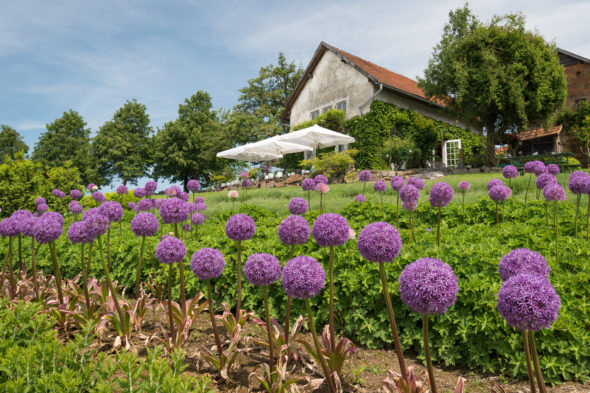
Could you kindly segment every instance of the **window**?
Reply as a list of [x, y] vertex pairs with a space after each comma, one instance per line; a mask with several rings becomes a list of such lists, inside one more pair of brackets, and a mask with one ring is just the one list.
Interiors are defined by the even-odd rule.
[[341, 110], [345, 112], [346, 112], [346, 101], [341, 101], [336, 104], [336, 109]]
[[332, 108], [331, 104], [330, 106], [327, 106], [323, 108], [322, 113], [325, 113], [332, 109]]
[[576, 99], [575, 102], [575, 106], [576, 110], [579, 109], [580, 105], [584, 102], [586, 102], [586, 98], [579, 98], [581, 99]]
[[319, 110], [318, 110], [311, 112], [311, 118], [312, 120], [319, 116]]

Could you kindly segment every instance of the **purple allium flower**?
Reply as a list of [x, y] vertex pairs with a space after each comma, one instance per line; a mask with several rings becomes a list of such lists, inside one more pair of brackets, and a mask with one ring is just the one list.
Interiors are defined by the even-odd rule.
[[153, 201], [147, 198], [143, 198], [138, 201], [134, 208], [134, 211], [138, 212], [139, 211], [147, 211], [151, 210], [154, 206]]
[[62, 192], [58, 189], [56, 188], [52, 190], [51, 194], [56, 197], [59, 197], [61, 193]]
[[143, 188], [146, 191], [151, 195], [152, 194], [157, 190], [158, 185], [155, 181], [151, 180], [147, 181]]
[[4, 237], [15, 237], [21, 234], [21, 227], [16, 218], [10, 217], [0, 221], [0, 235]]
[[135, 209], [136, 204], [133, 202], [129, 202], [127, 206], [130, 209]]
[[545, 198], [548, 202], [553, 201], [565, 201], [566, 199], [566, 194], [564, 189], [558, 184], [548, 184], [543, 190], [543, 194]]
[[195, 196], [194, 202], [195, 204], [200, 203], [205, 203], [204, 198], [201, 196], [197, 196], [196, 198]]
[[141, 198], [145, 196], [147, 196], [145, 191], [143, 188], [139, 187], [138, 187], [133, 190], [133, 194], [135, 198]]
[[430, 191], [429, 195], [429, 199], [431, 206], [436, 207], [443, 207], [448, 205], [454, 196], [454, 192], [451, 186], [444, 182], [440, 182], [433, 185]]
[[16, 220], [20, 226], [21, 222], [33, 216], [33, 214], [29, 211], [24, 209], [20, 209], [12, 213], [10, 217]]
[[362, 194], [358, 194], [354, 199], [355, 201], [360, 203], [364, 203], [366, 199], [365, 198]]
[[83, 215], [82, 218], [85, 219], [91, 215], [98, 214], [100, 214], [99, 208], [92, 208], [87, 210], [86, 210]]
[[511, 165], [508, 165], [503, 168], [502, 173], [505, 178], [516, 178], [518, 175], [518, 170], [515, 166]]
[[165, 190], [165, 194], [170, 197], [178, 196], [182, 190], [177, 186], [171, 186]]
[[188, 206], [186, 202], [180, 199], [176, 198], [171, 198], [163, 201], [160, 209], [160, 215], [164, 223], [179, 223], [184, 221], [188, 218], [189, 210]]
[[92, 197], [98, 204], [105, 202], [106, 200], [105, 196], [99, 191], [96, 191], [92, 193]]
[[68, 207], [71, 212], [75, 214], [78, 214], [83, 212], [83, 208], [77, 200], [73, 200], [69, 203]]
[[251, 238], [256, 233], [256, 228], [254, 220], [249, 216], [245, 214], [237, 214], [231, 217], [230, 217], [226, 224], [225, 228], [225, 232], [228, 238], [232, 240], [238, 241], [247, 240]]
[[88, 234], [84, 229], [84, 221], [79, 221], [71, 224], [67, 231], [67, 235], [70, 240], [72, 244], [87, 243], [91, 243], [93, 239]]
[[127, 186], [123, 185], [119, 185], [116, 190], [116, 193], [119, 195], [124, 195], [128, 194], [128, 190]]
[[391, 178], [390, 183], [393, 190], [399, 192], [400, 190], [404, 185], [404, 178], [400, 176], [395, 176]]
[[349, 231], [350, 227], [346, 219], [341, 215], [334, 213], [327, 213], [319, 216], [313, 224], [312, 233], [317, 244], [322, 247], [329, 247], [344, 245], [348, 239]]
[[249, 179], [244, 179], [242, 182], [242, 187], [250, 187], [251, 183]]
[[548, 173], [544, 173], [544, 174], [539, 175], [536, 180], [536, 186], [538, 189], [542, 189], [549, 184], [557, 184], [557, 179], [552, 175]]
[[391, 262], [399, 255], [402, 245], [402, 241], [398, 231], [391, 225], [385, 222], [375, 222], [366, 226], [360, 233], [358, 237], [357, 247], [361, 255], [366, 259], [372, 262]]
[[586, 194], [590, 194], [590, 176], [586, 176], [583, 178], [582, 185], [583, 193]]
[[37, 211], [40, 212], [44, 212], [48, 211], [48, 205], [44, 203], [41, 203], [37, 205]]
[[156, 216], [151, 213], [143, 212], [134, 216], [131, 222], [131, 228], [133, 232], [136, 236], [153, 236], [157, 233], [159, 226], [159, 222]]
[[187, 202], [187, 205], [189, 209], [189, 214], [191, 214], [197, 211], [196, 206], [194, 203]]
[[96, 184], [92, 183], [88, 184], [87, 188], [89, 191], [93, 191], [98, 188]]
[[87, 216], [83, 218], [82, 222], [84, 223], [84, 230], [89, 237], [93, 240], [98, 236], [106, 233], [108, 229], [110, 224], [110, 220], [105, 216], [97, 212]]
[[553, 323], [557, 318], [559, 310], [561, 304], [560, 299], [555, 290], [546, 277], [536, 274], [519, 274], [512, 277], [503, 283], [498, 293], [498, 299], [497, 308], [501, 316], [506, 320], [508, 324], [520, 330], [528, 330], [535, 331], [545, 328], [550, 328]]
[[314, 179], [316, 185], [320, 183], [327, 184], [328, 184], [328, 180], [326, 176], [322, 174], [319, 174], [315, 176]]
[[203, 224], [205, 220], [205, 216], [203, 214], [199, 213], [193, 213], [191, 217], [191, 223], [194, 225], [198, 225], [196, 226]]
[[81, 198], [82, 196], [82, 192], [79, 190], [77, 189], [75, 189], [70, 191], [70, 198], [76, 200]]
[[165, 235], [161, 241], [158, 244], [155, 251], [158, 259], [160, 263], [170, 264], [177, 263], [181, 262], [185, 255], [187, 251], [185, 246], [183, 242], [179, 239], [171, 236]]
[[546, 169], [545, 165], [542, 161], [538, 161], [533, 170], [535, 174], [536, 175], [538, 176], [544, 173], [546, 173]]
[[38, 207], [39, 204], [46, 204], [46, 202], [45, 198], [41, 197], [39, 197], [35, 199], [35, 203]]
[[188, 224], [183, 224], [182, 229], [182, 231], [189, 232], [193, 229], [192, 228], [191, 225], [187, 223]]
[[197, 202], [193, 205], [195, 205], [195, 210], [198, 211], [205, 211], [206, 209], [206, 204], [203, 202]]
[[291, 213], [301, 215], [308, 211], [308, 205], [307, 201], [303, 198], [299, 197], [296, 197], [291, 199], [288, 206]]
[[584, 172], [580, 171], [575, 171], [570, 175], [569, 180], [569, 188], [572, 193], [576, 194], [580, 194], [584, 192], [585, 186], [585, 180], [588, 175]]
[[281, 265], [277, 258], [270, 254], [264, 253], [257, 253], [250, 256], [246, 262], [243, 269], [245, 276], [252, 285], [259, 286], [263, 286], [270, 285], [280, 279], [281, 275]]
[[192, 270], [196, 277], [202, 280], [214, 279], [219, 277], [221, 275], [225, 265], [225, 261], [223, 255], [219, 250], [211, 248], [202, 248], [194, 253], [191, 259], [190, 264]]
[[42, 216], [46, 218], [47, 219], [51, 219], [56, 221], [61, 225], [65, 224], [64, 223], [64, 219], [61, 213], [53, 211], [49, 211]]
[[281, 242], [286, 245], [295, 245], [304, 244], [308, 239], [310, 234], [309, 223], [299, 215], [291, 215], [282, 220], [277, 230], [278, 236]]
[[374, 187], [374, 191], [379, 192], [386, 191], [386, 184], [384, 181], [380, 180], [376, 181], [375, 180], [373, 187]]
[[320, 193], [325, 194], [328, 192], [329, 192], [330, 188], [326, 183], [317, 183], [316, 186], [315, 190]]
[[547, 173], [551, 174], [555, 176], [556, 176], [560, 173], [560, 169], [558, 165], [554, 164], [550, 164], [546, 166]]
[[99, 212], [108, 218], [113, 222], [118, 222], [123, 216], [123, 209], [119, 202], [114, 201], [110, 201], [102, 204], [99, 208]]
[[488, 191], [495, 186], [500, 185], [504, 185], [503, 181], [499, 179], [492, 179], [487, 183], [487, 187]]
[[425, 184], [423, 180], [419, 178], [415, 177], [411, 177], [407, 179], [407, 184], [413, 185], [415, 187], [419, 190], [423, 190], [425, 188]]
[[400, 198], [402, 202], [417, 201], [419, 198], [419, 191], [416, 187], [411, 184], [406, 184], [401, 187], [400, 192]]
[[522, 273], [529, 274], [537, 274], [548, 278], [550, 271], [547, 262], [543, 256], [539, 253], [526, 248], [520, 248], [511, 251], [504, 256], [500, 262], [498, 270], [502, 281], [506, 281], [512, 277]]
[[459, 289], [458, 284], [458, 280], [450, 266], [437, 259], [431, 258], [420, 258], [405, 267], [399, 278], [399, 291], [402, 301], [414, 311], [424, 315], [431, 314], [442, 314], [451, 306], [455, 303]]
[[463, 181], [458, 184], [458, 189], [463, 192], [470, 190], [470, 185], [467, 181]]
[[159, 210], [162, 204], [165, 199], [162, 199], [156, 198], [152, 200], [152, 202], [155, 208]]
[[504, 185], [495, 185], [495, 186], [490, 189], [489, 189], [488, 193], [491, 199], [495, 202], [503, 202], [509, 197], [513, 194], [510, 188]]
[[186, 202], [188, 202], [190, 198], [190, 195], [187, 193], [183, 191], [182, 191], [178, 194], [178, 198]]
[[35, 233], [35, 226], [38, 219], [38, 218], [32, 215], [31, 217], [27, 218], [21, 222], [21, 226], [20, 224], [21, 230], [23, 235], [27, 237], [34, 237]]
[[541, 162], [536, 160], [534, 161], [530, 161], [525, 163], [524, 168], [525, 172], [528, 173], [535, 173], [535, 167]]
[[248, 172], [244, 171], [243, 171], [240, 173], [240, 177], [243, 179], [248, 179], [249, 177], [249, 176]]
[[308, 178], [303, 180], [301, 186], [303, 191], [310, 191], [315, 190], [316, 184], [315, 180], [311, 178]]
[[34, 237], [37, 242], [42, 244], [49, 243], [58, 239], [62, 233], [62, 224], [57, 220], [50, 216], [44, 215], [36, 221], [35, 226], [35, 233]]
[[371, 172], [368, 170], [361, 170], [359, 174], [359, 180], [363, 182], [367, 182], [371, 181], [372, 177]]
[[197, 180], [192, 179], [187, 182], [187, 189], [192, 192], [194, 192], [199, 191], [200, 187], [200, 182]]
[[307, 256], [299, 256], [292, 259], [285, 264], [282, 274], [282, 286], [289, 297], [300, 299], [306, 299], [314, 297], [323, 289], [325, 282], [325, 272], [321, 264], [314, 258]]
[[417, 207], [417, 201], [415, 200], [412, 200], [408, 201], [402, 201], [402, 209], [406, 211], [415, 211]]

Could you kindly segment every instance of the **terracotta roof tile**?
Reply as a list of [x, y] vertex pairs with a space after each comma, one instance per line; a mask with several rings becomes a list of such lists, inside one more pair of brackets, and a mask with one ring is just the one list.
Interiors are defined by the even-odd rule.
[[546, 130], [544, 128], [540, 128], [530, 129], [526, 131], [522, 132], [518, 134], [520, 140], [525, 141], [523, 140], [528, 140], [540, 138], [547, 136], [554, 135], [559, 135], [562, 130], [562, 125], [557, 125], [559, 126], [554, 126]]

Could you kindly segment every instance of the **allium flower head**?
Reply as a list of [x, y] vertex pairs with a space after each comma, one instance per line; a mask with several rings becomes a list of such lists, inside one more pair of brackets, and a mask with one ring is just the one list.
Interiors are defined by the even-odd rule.
[[308, 256], [299, 256], [292, 259], [285, 264], [282, 274], [282, 286], [289, 297], [300, 299], [307, 299], [315, 296], [323, 289], [325, 282], [325, 272], [321, 264], [313, 258]]
[[155, 208], [159, 210], [162, 204], [165, 199], [162, 199], [156, 198], [152, 200], [152, 202]]
[[133, 202], [129, 202], [127, 206], [129, 209], [133, 209], [134, 210], [136, 206], [137, 205]]
[[315, 190], [316, 183], [314, 179], [310, 178], [308, 178], [303, 180], [301, 186], [303, 191], [306, 191]]
[[504, 185], [495, 185], [495, 186], [490, 189], [489, 189], [488, 193], [491, 199], [495, 202], [503, 202], [509, 197], [513, 194], [510, 188]]
[[372, 177], [371, 172], [368, 170], [361, 170], [359, 174], [359, 180], [363, 182], [367, 182], [371, 181]]
[[187, 193], [183, 191], [182, 191], [178, 194], [178, 198], [186, 202], [188, 202], [190, 198], [190, 195]]
[[169, 199], [165, 199], [162, 203], [160, 209], [160, 215], [164, 223], [179, 223], [184, 221], [188, 218], [189, 210], [188, 206], [186, 202], [180, 199], [176, 198]]
[[576, 194], [580, 194], [584, 192], [585, 186], [585, 180], [588, 175], [584, 172], [580, 171], [575, 171], [570, 175], [569, 180], [569, 188], [572, 193]]
[[544, 173], [544, 174], [539, 175], [536, 180], [536, 185], [538, 189], [542, 189], [546, 187], [549, 184], [557, 184], [557, 179], [552, 175], [548, 173]]
[[82, 196], [82, 192], [79, 190], [77, 189], [75, 189], [70, 191], [70, 198], [76, 200], [81, 198]]
[[193, 229], [192, 228], [190, 224], [186, 223], [187, 224], [183, 224], [182, 229], [182, 231], [189, 232]]
[[379, 192], [386, 191], [386, 184], [384, 181], [380, 180], [376, 181], [375, 181], [373, 185], [374, 191]]
[[99, 191], [96, 191], [92, 193], [92, 197], [96, 202], [100, 204], [106, 201], [106, 199], [104, 195]]
[[303, 198], [299, 197], [295, 197], [290, 200], [288, 207], [289, 207], [289, 211], [293, 214], [301, 215], [307, 212], [308, 208], [308, 204], [306, 200]]
[[[34, 237], [35, 233], [35, 227], [36, 223], [39, 218], [36, 217], [32, 215], [31, 217], [27, 218], [22, 222], [20, 226], [21, 228], [22, 234], [27, 237]], [[0, 235], [1, 237], [1, 232]]]
[[249, 179], [246, 179], [242, 180], [242, 187], [250, 187], [251, 183]]
[[46, 218], [47, 219], [51, 219], [56, 221], [61, 225], [65, 224], [64, 223], [64, 219], [62, 214], [58, 212], [53, 211], [49, 211], [42, 216]]
[[328, 184], [328, 180], [326, 176], [322, 174], [319, 174], [314, 177], [314, 180], [317, 186], [318, 183]]
[[432, 207], [443, 207], [448, 205], [454, 196], [454, 192], [451, 186], [444, 182], [440, 182], [433, 185], [434, 186], [430, 189], [429, 198]]
[[51, 193], [52, 193], [53, 196], [58, 197], [60, 196], [61, 192], [59, 189], [55, 188], [56, 189], [53, 189]]
[[558, 165], [554, 164], [550, 164], [546, 166], [547, 173], [551, 174], [555, 176], [556, 176], [560, 173], [560, 169]]
[[228, 237], [232, 240], [239, 241], [247, 240], [251, 238], [256, 233], [256, 228], [254, 220], [249, 216], [245, 214], [237, 214], [231, 217], [230, 217], [226, 224], [225, 228], [225, 232]]
[[395, 176], [391, 178], [390, 183], [393, 190], [399, 192], [400, 190], [404, 185], [404, 178], [400, 176]]
[[239, 195], [237, 190], [230, 190], [228, 193], [228, 197], [231, 199], [237, 199]]
[[68, 207], [71, 212], [75, 214], [78, 214], [83, 212], [83, 208], [77, 200], [73, 200], [69, 203]]
[[538, 161], [533, 170], [534, 174], [538, 176], [544, 173], [546, 173], [546, 168], [545, 164], [541, 161]]
[[320, 183], [322, 182], [318, 183], [317, 182], [315, 190], [320, 193], [325, 194], [328, 192], [329, 192], [330, 188], [326, 183]]
[[545, 198], [548, 202], [553, 201], [565, 201], [566, 199], [566, 194], [564, 189], [558, 184], [548, 184], [543, 190], [543, 194]]
[[539, 253], [526, 248], [520, 248], [511, 251], [503, 257], [499, 264], [499, 273], [502, 281], [506, 281], [512, 277], [522, 273], [529, 274], [537, 274], [548, 278], [550, 271], [547, 262], [543, 256]]
[[42, 204], [46, 204], [46, 202], [45, 198], [41, 197], [37, 197], [35, 200], [35, 204], [37, 205]]
[[372, 262], [391, 262], [399, 255], [402, 245], [402, 241], [398, 231], [391, 225], [385, 222], [375, 222], [366, 226], [360, 233], [358, 237], [357, 247], [361, 255], [366, 259]]
[[97, 185], [93, 183], [89, 183], [91, 184], [88, 184], [87, 189], [90, 191], [95, 191], [93, 190], [97, 189]]
[[119, 202], [114, 201], [110, 201], [102, 204], [99, 208], [99, 212], [108, 218], [112, 222], [116, 222], [120, 221], [123, 216], [123, 209]]
[[182, 190], [177, 186], [171, 186], [165, 190], [165, 194], [170, 197], [178, 196]]
[[67, 231], [67, 235], [70, 240], [72, 244], [87, 243], [91, 243], [93, 239], [87, 233], [84, 229], [84, 224], [82, 221], [78, 221], [71, 224]]
[[425, 188], [425, 184], [423, 180], [420, 178], [415, 177], [411, 177], [407, 179], [407, 184], [413, 185], [415, 187], [419, 190], [423, 190]]
[[401, 300], [414, 311], [424, 315], [433, 314], [442, 314], [451, 306], [455, 303], [459, 289], [458, 284], [458, 280], [450, 266], [437, 259], [431, 258], [420, 258], [405, 267], [399, 278], [399, 289]]
[[123, 185], [119, 185], [116, 190], [116, 193], [119, 195], [124, 195], [128, 194], [128, 190], [127, 186]]
[[10, 217], [16, 220], [20, 225], [20, 222], [29, 218], [33, 216], [33, 214], [29, 211], [24, 209], [20, 209], [12, 213]]
[[205, 211], [206, 209], [206, 204], [203, 202], [195, 202], [195, 210], [198, 211]]
[[498, 299], [497, 308], [501, 316], [506, 320], [508, 324], [520, 330], [524, 330], [537, 331], [543, 328], [550, 328], [554, 321], [557, 319], [559, 310], [561, 304], [560, 299], [555, 290], [546, 277], [536, 274], [519, 274], [512, 277], [503, 283], [498, 293]]
[[205, 220], [205, 216], [203, 214], [199, 213], [193, 213], [191, 217], [191, 223], [194, 225], [198, 225], [196, 226], [203, 224]]
[[256, 253], [249, 257], [244, 266], [244, 275], [251, 284], [257, 286], [263, 286], [270, 285], [280, 279], [281, 275], [281, 265], [277, 258], [270, 254], [264, 253]]
[[18, 221], [14, 217], [10, 217], [0, 221], [0, 235], [4, 237], [15, 237], [21, 234], [21, 228]]
[[133, 190], [133, 194], [135, 198], [142, 198], [147, 195], [144, 189], [140, 187], [138, 187]]
[[528, 173], [534, 173], [535, 166], [541, 161], [530, 161], [525, 163], [524, 168], [525, 172]]
[[508, 165], [503, 168], [502, 173], [505, 178], [516, 178], [518, 175], [518, 170], [515, 166], [511, 165]]
[[417, 201], [415, 200], [412, 200], [408, 201], [402, 201], [402, 209], [406, 211], [415, 211], [417, 207]]
[[131, 228], [133, 232], [136, 236], [152, 236], [156, 235], [159, 227], [159, 222], [156, 216], [151, 213], [143, 212], [134, 216], [131, 222]]
[[143, 188], [146, 191], [151, 195], [152, 194], [156, 191], [158, 186], [156, 182], [152, 180], [148, 180], [150, 181], [147, 181]]
[[41, 203], [37, 205], [37, 211], [40, 212], [44, 212], [48, 211], [48, 205], [44, 203]]
[[50, 216], [44, 215], [36, 221], [35, 228], [35, 233], [34, 237], [37, 242], [42, 244], [49, 243], [58, 239], [62, 233], [62, 224], [57, 220]]
[[419, 191], [414, 185], [410, 184], [405, 184], [407, 185], [402, 186], [400, 190], [400, 198], [402, 202], [417, 201], [419, 198]]
[[95, 213], [89, 215], [81, 220], [84, 224], [84, 230], [89, 237], [93, 240], [98, 236], [106, 233], [108, 229], [110, 224], [110, 220], [105, 216], [99, 213]]
[[139, 211], [147, 211], [151, 210], [154, 206], [153, 201], [147, 198], [143, 198], [138, 201], [134, 208], [134, 211], [138, 212]]
[[200, 187], [200, 182], [197, 180], [192, 179], [187, 182], [187, 189], [192, 192], [194, 192], [199, 191]]
[[203, 197], [201, 196], [197, 196], [196, 198], [195, 196], [194, 202], [195, 204], [199, 203], [203, 203], [205, 202]]
[[187, 202], [187, 203], [189, 210], [189, 214], [191, 214], [197, 211], [196, 206], [194, 203]]
[[464, 192], [470, 190], [470, 183], [467, 182], [467, 181], [463, 181], [459, 183], [458, 186], [459, 191]]
[[161, 241], [158, 244], [155, 251], [158, 259], [160, 263], [168, 264], [177, 263], [181, 262], [185, 255], [187, 251], [185, 246], [183, 242], [179, 239], [171, 236], [165, 235]]
[[363, 203], [367, 200], [365, 198], [362, 194], [358, 194], [354, 199], [356, 202]]
[[329, 247], [344, 245], [348, 239], [349, 227], [347, 220], [341, 215], [334, 213], [327, 213], [319, 216], [313, 224], [312, 233], [317, 244], [322, 247]]
[[243, 179], [248, 179], [249, 177], [249, 176], [248, 172], [244, 171], [243, 170], [240, 174], [240, 178]]
[[281, 242], [286, 245], [295, 245], [304, 244], [308, 239], [310, 234], [309, 223], [299, 215], [292, 215], [285, 218], [280, 224], [277, 231], [278, 236]]
[[91, 215], [97, 214], [101, 214], [99, 208], [92, 208], [87, 210], [86, 210], [83, 215], [82, 218], [85, 219]]
[[190, 265], [192, 270], [196, 277], [202, 280], [214, 279], [219, 277], [221, 275], [225, 265], [225, 261], [223, 255], [219, 250], [211, 248], [202, 248], [194, 253], [191, 259]]
[[503, 181], [499, 179], [492, 179], [487, 183], [487, 187], [488, 191], [495, 186], [500, 185], [504, 185]]

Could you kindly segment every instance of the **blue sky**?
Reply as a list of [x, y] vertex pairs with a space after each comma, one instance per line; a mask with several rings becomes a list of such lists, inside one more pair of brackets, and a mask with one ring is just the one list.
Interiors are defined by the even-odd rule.
[[[279, 50], [289, 59], [305, 67], [321, 40], [412, 78], [422, 74], [434, 46], [438, 42], [449, 11], [463, 5], [463, 1], [296, 1], [203, 1], [199, 0], [151, 1], [53, 1], [1, 1], [0, 15], [0, 123], [12, 126], [24, 137], [31, 150], [45, 126], [71, 108], [80, 112], [94, 133], [128, 99], [135, 98], [146, 105], [154, 128], [176, 118], [177, 106], [199, 89], [210, 92], [215, 108], [230, 108], [236, 104], [240, 88], [256, 75], [259, 67], [275, 62]], [[470, 6], [481, 19], [488, 20], [492, 15], [520, 11], [526, 15], [528, 28], [539, 31], [547, 40], [556, 42], [559, 47], [590, 58], [587, 18], [590, 13], [590, 1], [500, 1], [471, 1]]]

